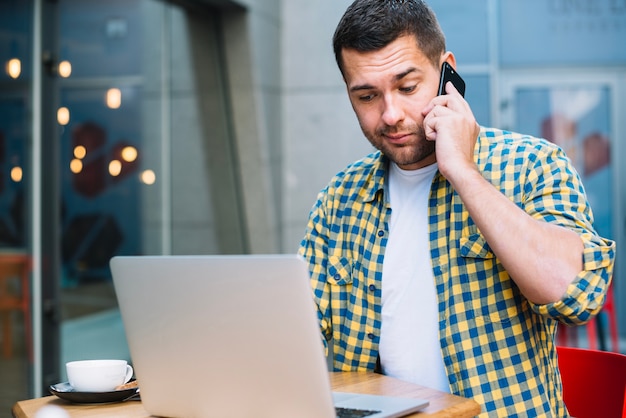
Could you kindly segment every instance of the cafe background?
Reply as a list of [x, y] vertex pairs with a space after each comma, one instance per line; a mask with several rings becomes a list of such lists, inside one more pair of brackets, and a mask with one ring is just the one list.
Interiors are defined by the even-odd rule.
[[[331, 51], [332, 32], [349, 0], [107, 0], [0, 0], [0, 258], [20, 254], [30, 259], [28, 312], [32, 314], [32, 337], [24, 321], [29, 315], [12, 311], [2, 329], [10, 325], [11, 349], [0, 357], [0, 410], [6, 411], [16, 400], [47, 394], [47, 386], [65, 379], [64, 361], [84, 358], [129, 357], [107, 261], [114, 255], [145, 254], [295, 253], [316, 194], [336, 171], [370, 151], [351, 109]], [[618, 261], [614, 288], [620, 334], [626, 336], [626, 286], [622, 286], [626, 215], [625, 166], [626, 104], [626, 0], [571, 1], [567, 0], [431, 0], [467, 85], [466, 96], [479, 123], [546, 137], [565, 148], [583, 178], [601, 235], [618, 240]], [[9, 292], [19, 293], [21, 285], [15, 276], [7, 279]]]

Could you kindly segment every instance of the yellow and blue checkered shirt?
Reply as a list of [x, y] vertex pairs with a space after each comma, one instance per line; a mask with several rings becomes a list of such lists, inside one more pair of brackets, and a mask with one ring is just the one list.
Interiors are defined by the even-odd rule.
[[[475, 160], [483, 176], [533, 218], [561, 225], [577, 232], [584, 243], [583, 268], [560, 301], [546, 305], [535, 305], [523, 296], [473, 222], [457, 193], [440, 173], [436, 174], [432, 184], [428, 208], [430, 249], [439, 309], [439, 335], [444, 362], [452, 393], [476, 400], [482, 407], [483, 415], [501, 417], [568, 416], [562, 397], [554, 341], [557, 323], [580, 324], [590, 319], [601, 309], [612, 275], [615, 253], [615, 243], [597, 236], [592, 225], [593, 218], [579, 177], [560, 148], [542, 139], [482, 127], [475, 150]], [[299, 253], [309, 262], [312, 286], [322, 333], [326, 341], [333, 341], [334, 370], [339, 371], [374, 370], [377, 362], [381, 323], [381, 285], [383, 261], [391, 209], [385, 197], [385, 185], [388, 162], [378, 151], [350, 165], [336, 176], [320, 194], [312, 210]]]

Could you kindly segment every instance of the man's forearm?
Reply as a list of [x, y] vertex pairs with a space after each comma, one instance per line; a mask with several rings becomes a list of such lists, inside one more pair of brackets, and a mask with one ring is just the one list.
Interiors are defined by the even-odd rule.
[[575, 232], [560, 226], [535, 219], [525, 212], [482, 177], [478, 171], [472, 171], [453, 184], [467, 208], [472, 218], [496, 255], [527, 299], [537, 304], [543, 304], [555, 302], [561, 298], [569, 285], [583, 268], [582, 262], [583, 244], [580, 238]]

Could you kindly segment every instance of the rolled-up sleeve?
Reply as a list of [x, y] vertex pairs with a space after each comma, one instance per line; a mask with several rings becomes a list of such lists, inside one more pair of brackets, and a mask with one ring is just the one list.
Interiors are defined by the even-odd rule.
[[569, 325], [578, 325], [583, 324], [593, 318], [601, 309], [604, 303], [607, 291], [612, 279], [616, 247], [615, 242], [594, 236], [594, 240], [584, 242], [583, 261], [583, 269], [569, 286], [565, 294], [559, 301], [545, 305], [531, 305], [536, 312], [553, 318]]

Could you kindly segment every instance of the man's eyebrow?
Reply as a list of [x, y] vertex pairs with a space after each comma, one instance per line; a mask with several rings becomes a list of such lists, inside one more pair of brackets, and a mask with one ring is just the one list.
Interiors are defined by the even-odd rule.
[[[411, 67], [406, 70], [400, 73], [395, 75], [394, 78], [395, 81], [399, 81], [401, 80], [408, 75], [414, 72], [418, 71], [415, 67]], [[353, 86], [350, 88], [350, 92], [354, 92], [364, 90], [370, 90], [374, 88], [375, 87], [369, 84], [360, 84], [362, 85], [357, 85]]]
[[360, 85], [356, 85], [350, 88], [350, 92], [355, 92], [363, 90], [370, 90], [374, 88], [372, 85], [367, 84], [364, 84]]
[[398, 74], [393, 78], [397, 81], [398, 81], [402, 79], [408, 75], [414, 72], [415, 72], [419, 71], [414, 67], [411, 67], [409, 68], [403, 72]]

